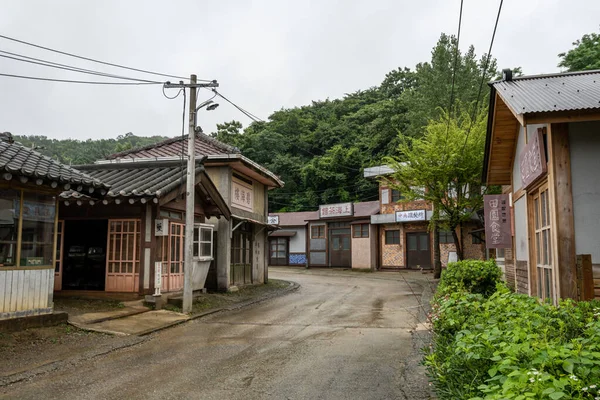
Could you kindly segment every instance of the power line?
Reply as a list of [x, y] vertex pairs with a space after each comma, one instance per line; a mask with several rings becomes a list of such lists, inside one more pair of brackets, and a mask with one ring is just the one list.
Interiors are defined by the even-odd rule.
[[92, 70], [71, 66], [65, 64], [57, 63], [45, 60], [18, 54], [2, 50], [0, 50], [0, 53], [9, 54], [7, 55], [0, 54], [0, 57], [43, 66], [87, 74], [100, 76], [141, 82], [155, 83], [159, 83], [161, 82], [142, 79], [126, 77], [118, 75], [110, 74]]
[[83, 84], [102, 85], [145, 85], [164, 84], [161, 82], [114, 82], [106, 81], [108, 82], [94, 81], [90, 81], [70, 80], [50, 78], [18, 75], [1, 73], [0, 72], [0, 76], [22, 79], [26, 79], [33, 80], [54, 82], [69, 83]]
[[255, 122], [265, 122], [264, 120], [245, 110], [224, 96], [215, 89], [212, 89], [213, 92], [220, 97], [232, 105], [241, 112], [249, 118], [253, 120]]
[[462, 156], [464, 157], [464, 153], [468, 139], [470, 133], [475, 119], [478, 113], [480, 99], [487, 70], [491, 56], [492, 49], [497, 29], [502, 7], [503, 3], [503, 0], [500, 0], [498, 11], [493, 32], [489, 48], [487, 55], [486, 60], [482, 69], [482, 73], [476, 103], [471, 116], [471, 120], [467, 132], [463, 146], [462, 152]]
[[[9, 37], [4, 35], [0, 35], [0, 38], [23, 44], [37, 48], [80, 59], [101, 64], [134, 71], [149, 74], [166, 77], [176, 78], [178, 79], [189, 80], [189, 78], [145, 70], [107, 62], [91, 58], [85, 57], [39, 45], [21, 40]], [[207, 79], [206, 82], [210, 82]]]
[[461, 0], [459, 15], [458, 27], [457, 34], [457, 40], [454, 55], [454, 63], [452, 77], [452, 83], [451, 87], [450, 100], [448, 110], [448, 117], [446, 133], [443, 154], [444, 159], [446, 155], [447, 144], [450, 125], [454, 100], [455, 79], [456, 75], [458, 57], [459, 49], [460, 37], [462, 20], [463, 6], [463, 0]]

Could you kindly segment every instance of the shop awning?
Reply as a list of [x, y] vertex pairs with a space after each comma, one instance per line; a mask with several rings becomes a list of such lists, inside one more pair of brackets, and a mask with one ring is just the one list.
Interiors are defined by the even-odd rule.
[[[271, 230], [276, 230], [281, 229], [276, 225], [268, 224], [268, 223], [249, 218], [236, 215], [232, 214], [233, 218], [241, 221], [242, 222], [248, 222], [264, 226], [268, 229]], [[235, 230], [239, 224], [238, 225], [234, 225], [234, 228], [231, 230]]]
[[276, 231], [269, 235], [271, 237], [292, 237], [296, 235], [298, 233], [294, 231], [288, 231], [278, 230], [280, 231]]

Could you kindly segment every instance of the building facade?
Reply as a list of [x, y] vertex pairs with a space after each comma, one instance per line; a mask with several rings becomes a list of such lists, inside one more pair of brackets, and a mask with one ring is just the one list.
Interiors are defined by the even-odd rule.
[[556, 301], [560, 298], [589, 299], [600, 296], [600, 249], [597, 238], [600, 233], [600, 209], [597, 205], [600, 198], [600, 136], [600, 104], [600, 71], [592, 71], [513, 78], [507, 69], [502, 80], [490, 83], [491, 91], [483, 175], [484, 184], [503, 186], [503, 192], [509, 195], [512, 218], [512, 247], [498, 250], [498, 260], [504, 264], [507, 283], [518, 292]]
[[65, 190], [103, 197], [109, 186], [88, 175], [44, 156], [13, 141], [10, 133], [1, 133], [0, 138], [0, 319], [7, 319], [33, 316], [53, 313], [53, 299], [54, 277], [58, 259], [57, 254], [60, 241], [60, 229], [58, 208], [59, 194]]
[[[384, 269], [433, 269], [433, 235], [430, 231], [429, 224], [433, 211], [431, 203], [424, 200], [405, 201], [401, 193], [397, 190], [389, 186], [386, 179], [380, 179], [379, 195], [380, 213], [371, 217], [371, 224], [377, 227], [377, 233], [379, 237], [379, 265]], [[485, 249], [483, 241], [478, 232], [481, 227], [475, 215], [472, 221], [464, 223], [457, 229], [457, 235], [462, 239], [463, 249], [463, 258], [468, 259], [484, 259]], [[440, 257], [443, 267], [447, 266], [448, 262], [456, 261], [457, 257], [452, 232], [442, 230], [439, 235], [440, 241]], [[387, 177], [394, 171], [385, 165], [365, 169], [364, 177], [377, 179]]]
[[307, 229], [308, 221], [316, 219], [319, 216], [317, 211], [303, 212], [273, 213], [269, 214], [269, 221], [281, 229], [272, 232], [269, 236], [269, 265], [305, 266], [308, 262], [307, 251]]
[[[201, 133], [197, 133], [195, 143], [197, 157], [203, 157], [204, 168], [231, 212], [231, 220], [211, 218], [205, 222], [214, 226], [214, 260], [209, 271], [206, 283], [207, 287], [220, 290], [227, 290], [233, 286], [265, 282], [267, 278], [268, 256], [268, 232], [275, 228], [268, 224], [268, 189], [282, 187], [283, 183], [275, 174], [244, 156], [234, 147], [227, 145]], [[178, 159], [187, 154], [187, 136], [167, 140], [151, 145], [111, 155], [108, 159], [113, 162], [171, 159]]]

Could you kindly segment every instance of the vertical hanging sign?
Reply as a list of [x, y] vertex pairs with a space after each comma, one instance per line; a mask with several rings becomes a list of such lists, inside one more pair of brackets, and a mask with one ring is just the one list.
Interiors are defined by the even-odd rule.
[[543, 128], [539, 128], [532, 136], [530, 141], [519, 155], [519, 163], [522, 186], [525, 188], [542, 176], [547, 173], [547, 164], [545, 154], [543, 138]]
[[499, 195], [484, 195], [484, 202], [486, 247], [489, 248], [508, 248], [512, 247], [511, 223], [510, 212], [509, 197], [506, 193]]

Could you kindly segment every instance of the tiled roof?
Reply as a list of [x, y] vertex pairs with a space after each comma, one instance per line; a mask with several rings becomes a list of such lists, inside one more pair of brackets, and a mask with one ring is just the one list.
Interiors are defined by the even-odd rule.
[[[179, 161], [151, 161], [147, 162], [112, 163], [83, 165], [77, 167], [97, 179], [110, 184], [110, 189], [106, 195], [108, 197], [160, 197], [172, 191], [186, 181], [187, 164]], [[69, 191], [60, 195], [65, 198], [72, 197], [80, 198], [78, 194]], [[198, 162], [196, 166], [196, 174], [204, 171], [202, 163]]]
[[[153, 144], [113, 154], [107, 157], [107, 159], [145, 158], [168, 157], [187, 155], [188, 136], [184, 135], [166, 140]], [[235, 154], [241, 152], [237, 148], [228, 145], [202, 133], [196, 133], [196, 142], [195, 140], [196, 155], [206, 156], [210, 155], [227, 154]]]
[[523, 114], [558, 111], [590, 110], [600, 108], [600, 70], [557, 74], [516, 77], [511, 80], [503, 80], [489, 83], [512, 110], [516, 114]]
[[102, 190], [108, 189], [109, 185], [95, 177], [68, 166], [41, 154], [18, 143], [10, 143], [6, 141], [0, 141], [0, 172], [10, 174], [14, 176], [36, 179], [42, 179], [45, 184], [55, 187], [59, 184], [63, 185], [65, 184], [82, 186], [92, 191], [96, 188]]
[[308, 220], [318, 219], [318, 211], [310, 211], [308, 212], [295, 212], [273, 213], [268, 214], [271, 216], [279, 216], [279, 226], [299, 226], [306, 225]]

